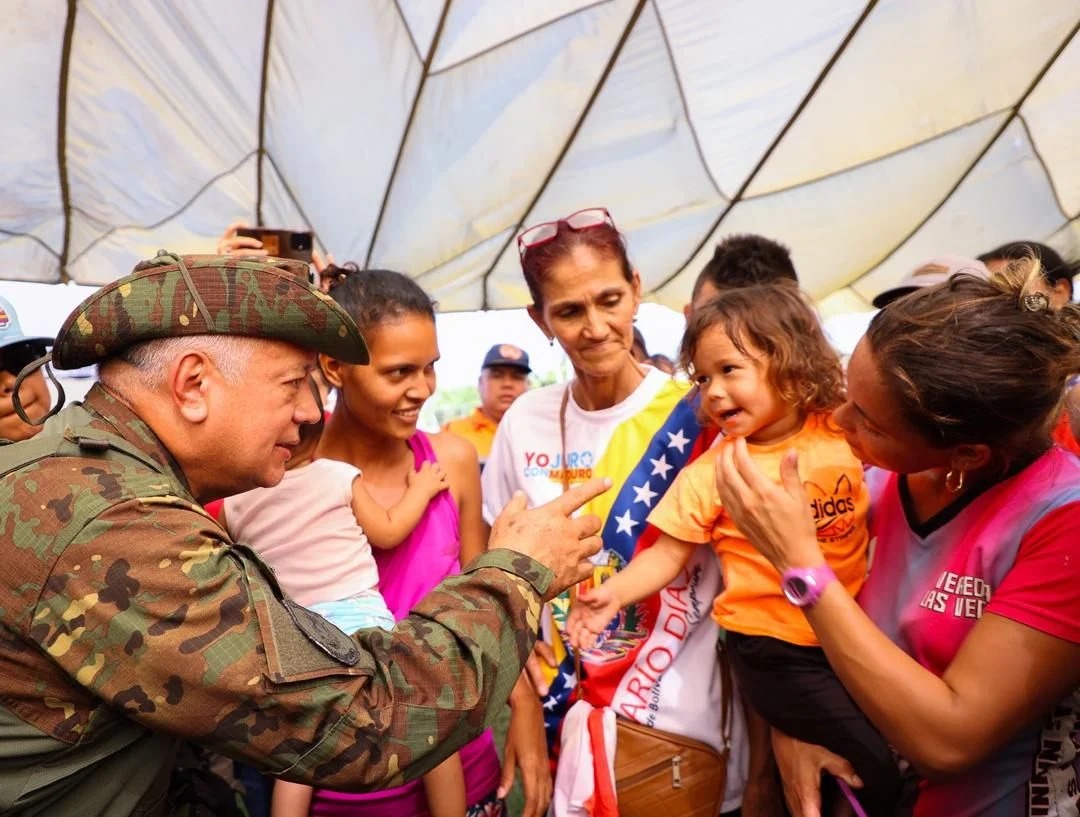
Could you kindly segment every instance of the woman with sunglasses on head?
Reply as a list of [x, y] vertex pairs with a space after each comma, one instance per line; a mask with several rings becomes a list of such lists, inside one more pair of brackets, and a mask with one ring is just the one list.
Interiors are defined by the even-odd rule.
[[[11, 303], [0, 297], [0, 440], [19, 441], [33, 437], [41, 427], [30, 425], [20, 418], [14, 407], [15, 382], [19, 373], [25, 366], [44, 355], [52, 342], [52, 338], [28, 337], [22, 332], [18, 317]], [[23, 380], [19, 388], [19, 403], [30, 420], [44, 416], [50, 408], [51, 399], [42, 369], [38, 369]]]
[[[832, 666], [854, 700], [885, 738], [923, 777], [914, 808], [915, 817], [1025, 817], [1080, 814], [1080, 460], [1052, 444], [1050, 434], [1068, 376], [1080, 369], [1080, 307], [1070, 303], [1055, 310], [1039, 288], [1037, 262], [986, 281], [965, 274], [915, 292], [879, 311], [849, 360], [847, 401], [832, 415], [856, 455], [865, 462], [871, 499], [870, 532], [876, 543], [872, 569], [856, 601], [824, 568], [810, 507], [793, 456], [782, 465], [782, 485], [767, 479], [752, 464], [742, 441], [725, 442], [718, 458], [717, 485], [724, 508], [792, 589]], [[782, 736], [774, 740], [790, 804], [796, 817], [818, 815], [820, 769], [851, 772], [839, 758]]]
[[[517, 239], [524, 276], [533, 300], [528, 313], [547, 338], [563, 347], [574, 369], [573, 381], [530, 391], [517, 400], [501, 421], [482, 480], [485, 518], [490, 522], [517, 491], [524, 491], [531, 505], [548, 501], [573, 484], [595, 476], [611, 477], [613, 488], [585, 509], [602, 518], [605, 548], [595, 561], [594, 584], [615, 573], [657, 538], [644, 519], [680, 468], [708, 447], [683, 383], [632, 358], [633, 321], [641, 299], [641, 279], [629, 262], [623, 240], [606, 209], [594, 208], [529, 228]], [[742, 801], [747, 752], [738, 708], [725, 729], [722, 683], [716, 653], [718, 633], [708, 609], [719, 588], [719, 572], [712, 552], [703, 546], [677, 580], [642, 603], [621, 612], [608, 638], [595, 649], [572, 655], [564, 634], [571, 597], [562, 598], [546, 607], [541, 632], [548, 643], [543, 703], [553, 754], [561, 725], [563, 762], [556, 767], [555, 815], [570, 814], [593, 794], [594, 767], [583, 768], [577, 749], [586, 740], [582, 705], [567, 716], [574, 690], [588, 705], [658, 730], [702, 742], [719, 753], [730, 729], [732, 747], [722, 810], [735, 811]], [[597, 773], [604, 766], [593, 754]]]

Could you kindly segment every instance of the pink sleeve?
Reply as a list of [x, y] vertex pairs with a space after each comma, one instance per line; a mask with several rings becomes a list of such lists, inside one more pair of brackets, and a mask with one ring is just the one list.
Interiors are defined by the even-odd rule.
[[1059, 638], [1080, 644], [1080, 502], [1073, 502], [1046, 514], [1030, 529], [1021, 542], [1015, 564], [998, 587], [986, 610]]

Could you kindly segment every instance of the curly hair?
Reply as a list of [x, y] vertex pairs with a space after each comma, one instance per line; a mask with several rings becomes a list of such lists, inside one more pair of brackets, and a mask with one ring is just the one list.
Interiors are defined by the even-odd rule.
[[680, 349], [680, 367], [693, 378], [693, 361], [705, 332], [715, 327], [721, 328], [739, 351], [747, 355], [751, 345], [764, 352], [768, 360], [767, 379], [784, 401], [802, 410], [814, 412], [831, 411], [844, 401], [843, 373], [837, 353], [828, 342], [817, 315], [795, 283], [790, 281], [727, 289], [692, 313]]

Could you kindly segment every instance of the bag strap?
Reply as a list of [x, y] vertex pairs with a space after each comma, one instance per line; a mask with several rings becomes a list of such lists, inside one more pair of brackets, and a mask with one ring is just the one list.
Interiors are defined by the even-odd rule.
[[[559, 412], [559, 420], [561, 451], [560, 461], [562, 490], [564, 494], [569, 490], [570, 484], [569, 471], [566, 460], [567, 453], [566, 438], [566, 415], [570, 394], [571, 384], [568, 383], [562, 395]], [[574, 650], [575, 674], [579, 685], [584, 683], [580, 651]], [[577, 585], [575, 584], [569, 589], [569, 604], [571, 608], [577, 603]]]

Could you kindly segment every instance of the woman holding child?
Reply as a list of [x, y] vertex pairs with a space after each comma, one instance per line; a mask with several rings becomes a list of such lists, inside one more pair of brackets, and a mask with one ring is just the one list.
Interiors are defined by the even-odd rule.
[[[395, 548], [374, 550], [379, 572], [379, 588], [396, 619], [403, 616], [445, 576], [454, 573], [482, 552], [485, 546], [480, 504], [479, 466], [473, 448], [451, 434], [428, 435], [416, 429], [420, 410], [435, 388], [434, 366], [439, 357], [432, 300], [414, 281], [397, 272], [331, 267], [322, 273], [329, 283], [329, 293], [356, 321], [369, 347], [370, 365], [355, 366], [324, 357], [319, 361], [327, 381], [339, 391], [336, 406], [326, 425], [316, 456], [352, 464], [361, 470], [363, 483], [372, 500], [387, 509], [397, 504], [428, 463], [440, 463], [450, 489], [436, 495], [409, 536]], [[364, 795], [316, 791], [311, 813], [323, 817], [351, 817], [358, 814], [419, 817], [433, 811], [418, 780], [401, 788]], [[490, 730], [461, 751], [469, 816], [503, 814], [499, 761]], [[535, 741], [539, 745], [540, 716], [534, 693], [525, 681], [512, 697], [520, 728], [528, 729], [531, 711]], [[542, 789], [535, 797], [547, 801]]]
[[[877, 314], [849, 362], [847, 399], [832, 415], [856, 455], [866, 464], [871, 505], [870, 534], [876, 544], [870, 576], [856, 599], [828, 572], [795, 456], [782, 463], [780, 485], [751, 462], [744, 439], [722, 442], [716, 472], [719, 497], [739, 528], [781, 574], [815, 586], [803, 597], [805, 614], [831, 666], [854, 700], [884, 737], [921, 777], [914, 809], [916, 817], [1007, 817], [1078, 814], [1080, 801], [1080, 459], [1051, 445], [1050, 434], [1068, 376], [1080, 369], [1080, 307], [1069, 304], [1056, 311], [1037, 289], [1038, 270], [1027, 263], [990, 282], [963, 275], [910, 294]], [[852, 778], [848, 764], [823, 750], [776, 734], [774, 741], [792, 813], [800, 817], [819, 814], [821, 768]]]

